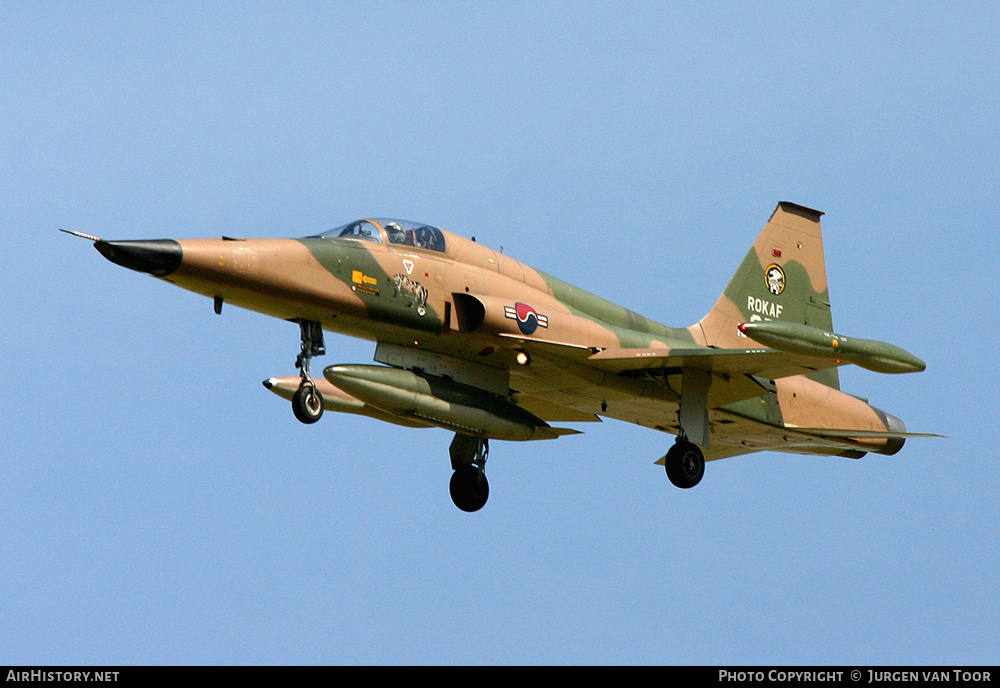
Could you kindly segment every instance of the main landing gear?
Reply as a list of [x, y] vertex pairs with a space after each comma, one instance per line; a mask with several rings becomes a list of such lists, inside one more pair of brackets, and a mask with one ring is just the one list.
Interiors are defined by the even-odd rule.
[[310, 374], [310, 362], [312, 357], [325, 354], [322, 328], [320, 322], [300, 320], [301, 346], [301, 352], [297, 357], [295, 365], [299, 369], [302, 380], [292, 399], [292, 409], [295, 416], [301, 423], [312, 424], [319, 420], [323, 413], [323, 397], [315, 387]]
[[680, 488], [691, 488], [698, 484], [704, 475], [705, 463], [703, 453], [699, 447], [682, 436], [678, 436], [676, 443], [670, 448], [665, 457], [665, 467], [667, 476], [672, 484]]
[[708, 448], [710, 439], [708, 396], [713, 377], [711, 372], [697, 369], [685, 368], [682, 372], [682, 392], [679, 399], [678, 418], [680, 429], [677, 439], [664, 458], [666, 473], [671, 483], [680, 488], [691, 488], [698, 484], [703, 477], [705, 466], [704, 455], [698, 445]]
[[482, 508], [488, 499], [489, 487], [484, 470], [489, 451], [488, 440], [462, 434], [457, 432], [449, 448], [454, 472], [450, 481], [450, 491], [453, 502], [460, 509], [467, 512], [474, 512]]

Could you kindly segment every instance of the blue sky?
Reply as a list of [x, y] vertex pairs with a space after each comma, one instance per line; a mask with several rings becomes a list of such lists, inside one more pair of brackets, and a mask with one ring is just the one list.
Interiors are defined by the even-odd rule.
[[[2, 3], [0, 10], [0, 219], [3, 404], [0, 500], [0, 664], [254, 663], [997, 664], [1000, 644], [997, 427], [996, 256], [1000, 167], [1000, 12], [993, 3], [390, 3]], [[927, 372], [904, 377], [843, 370], [843, 387], [940, 439], [908, 442], [902, 453], [853, 461], [765, 453], [711, 463], [696, 490], [677, 491], [654, 464], [673, 438], [612, 420], [550, 443], [493, 443], [488, 506], [472, 516], [455, 510], [448, 495], [448, 432], [411, 430], [328, 413], [317, 426], [301, 426], [261, 380], [294, 373], [296, 326], [230, 307], [216, 317], [210, 301], [110, 263], [57, 226], [115, 239], [308, 235], [363, 216], [405, 216], [464, 234], [668, 325], [686, 326], [706, 312], [781, 199], [823, 210], [827, 263], [837, 331], [900, 344], [928, 361]], [[329, 334], [325, 364], [372, 361], [372, 344]]]

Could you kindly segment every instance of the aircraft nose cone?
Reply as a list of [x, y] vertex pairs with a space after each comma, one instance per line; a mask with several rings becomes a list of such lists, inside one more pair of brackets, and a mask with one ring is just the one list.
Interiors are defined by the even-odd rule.
[[180, 266], [183, 252], [180, 244], [173, 240], [106, 241], [100, 240], [94, 243], [96, 249], [106, 258], [112, 262], [127, 268], [161, 277], [171, 274]]

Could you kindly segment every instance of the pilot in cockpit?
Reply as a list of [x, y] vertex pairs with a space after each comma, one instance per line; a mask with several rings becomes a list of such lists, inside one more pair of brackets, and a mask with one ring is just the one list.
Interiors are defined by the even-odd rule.
[[431, 231], [425, 227], [421, 227], [416, 230], [416, 245], [422, 248], [430, 248], [433, 243], [433, 237]]
[[420, 244], [414, 241], [414, 229], [403, 229], [397, 222], [392, 222], [384, 226], [389, 234], [390, 243], [412, 246], [419, 246]]

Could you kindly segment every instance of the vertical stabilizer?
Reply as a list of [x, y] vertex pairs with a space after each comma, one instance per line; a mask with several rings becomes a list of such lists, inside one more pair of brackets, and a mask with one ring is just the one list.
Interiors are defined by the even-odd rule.
[[[723, 293], [711, 310], [701, 321], [689, 329], [699, 343], [724, 348], [747, 348], [756, 345], [737, 330], [737, 326], [744, 322], [778, 320], [799, 323], [829, 331], [833, 328], [820, 221], [823, 213], [788, 202], [780, 202]], [[835, 368], [808, 375], [815, 380], [839, 390], [839, 377]]]

